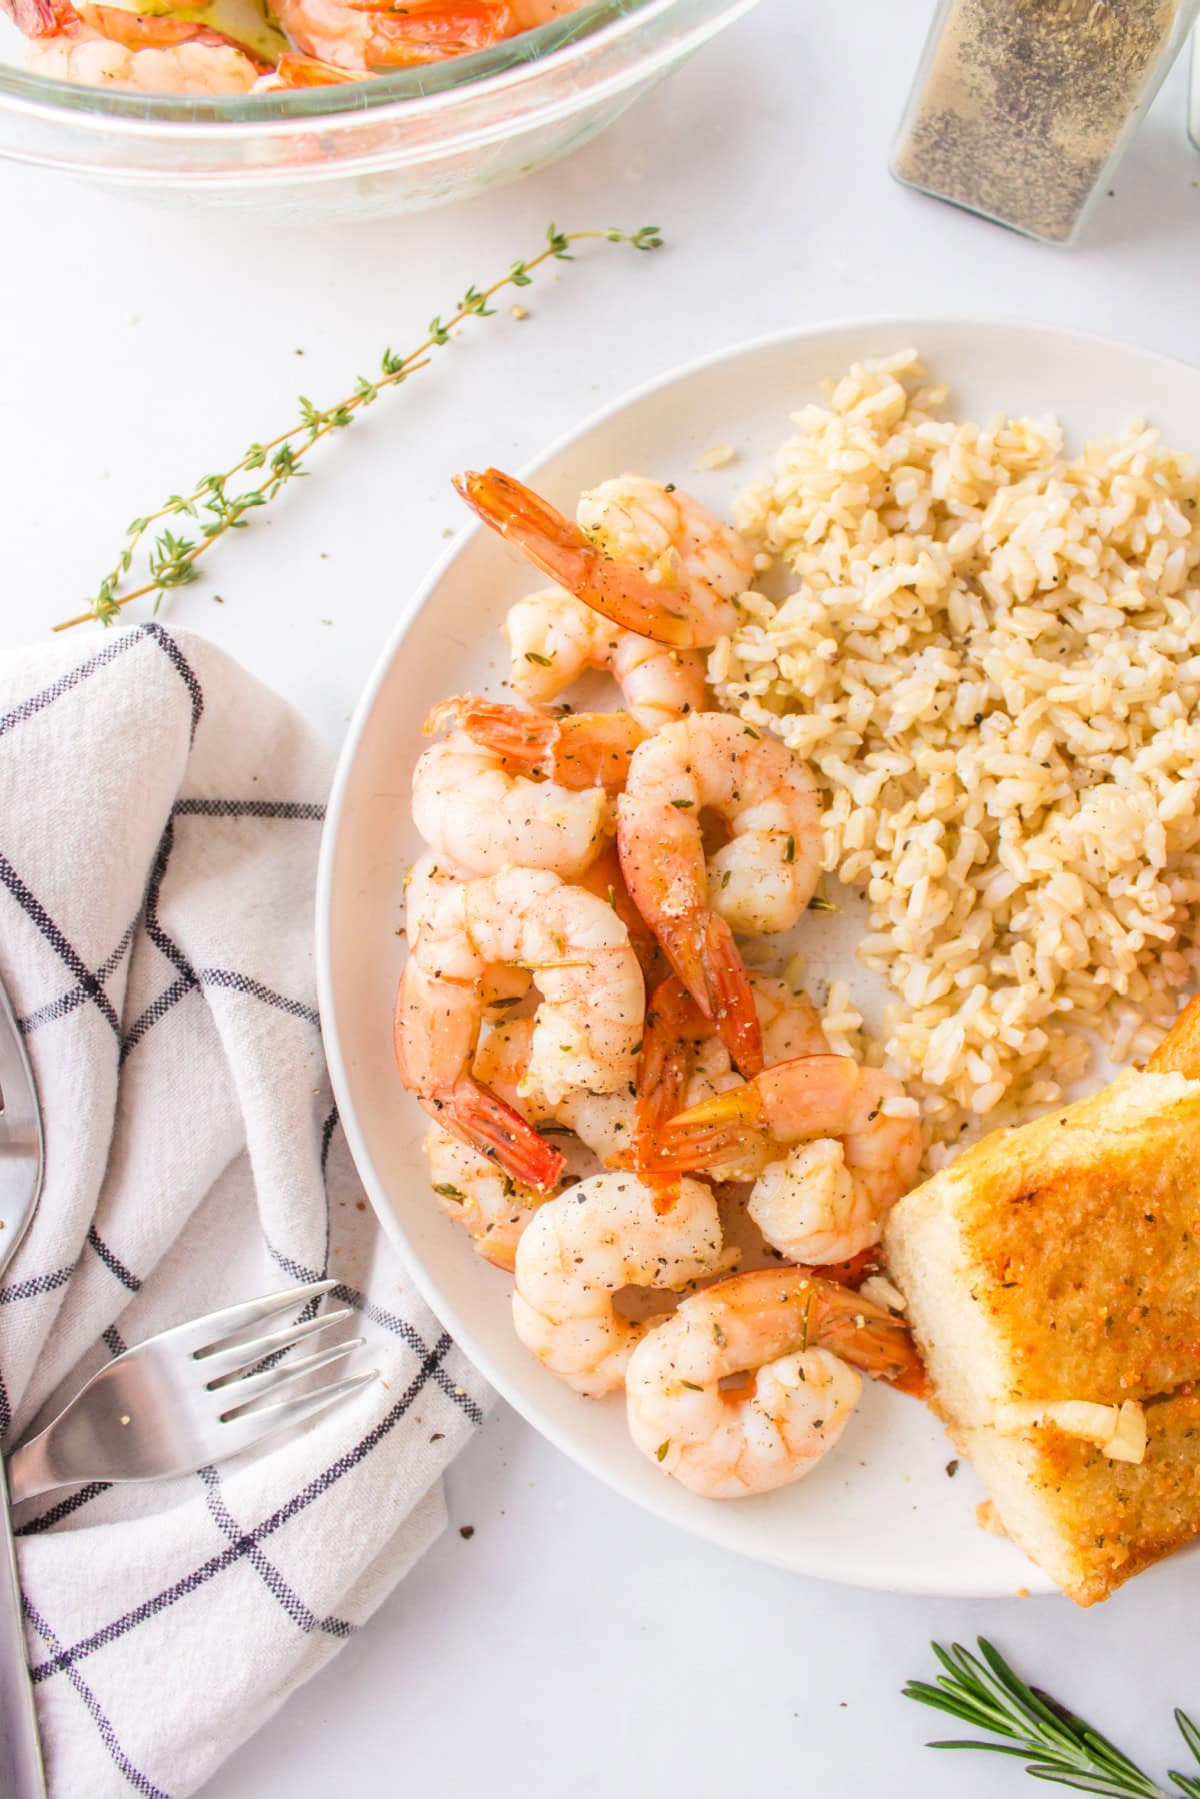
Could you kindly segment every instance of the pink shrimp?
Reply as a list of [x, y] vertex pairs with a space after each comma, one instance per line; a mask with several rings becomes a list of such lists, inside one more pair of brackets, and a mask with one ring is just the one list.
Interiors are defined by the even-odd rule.
[[[761, 1037], [751, 994], [731, 927], [763, 934], [791, 929], [813, 894], [820, 871], [820, 810], [815, 782], [804, 764], [782, 744], [724, 713], [698, 713], [661, 729], [634, 752], [625, 789], [617, 801], [619, 852], [630, 894], [658, 938], [670, 962], [707, 1019], [714, 1021], [740, 1072], [753, 1076], [762, 1065]], [[731, 827], [730, 841], [706, 858], [702, 814], [713, 810]]]
[[737, 535], [682, 491], [629, 474], [603, 484], [581, 496], [577, 525], [519, 481], [494, 467], [482, 472], [469, 471], [455, 478], [457, 492], [487, 525], [512, 541], [534, 565], [593, 609], [625, 629], [676, 648], [706, 647], [733, 630], [739, 619], [738, 597], [749, 585], [754, 573], [753, 554]]
[[644, 982], [624, 927], [609, 904], [543, 870], [509, 869], [497, 875], [466, 882], [430, 883], [424, 896], [420, 928], [399, 982], [394, 1017], [394, 1049], [402, 1080], [443, 1128], [496, 1161], [516, 1182], [545, 1191], [558, 1182], [564, 1158], [508, 1104], [474, 1078], [471, 1065], [486, 1007], [484, 977], [496, 963], [528, 969], [541, 995], [533, 1036], [529, 1074], [553, 1103], [577, 1088], [597, 1093], [618, 1092], [632, 1082], [644, 1015]]
[[[659, 1180], [697, 1170], [715, 1171], [768, 1151], [766, 1167], [758, 1177], [748, 1210], [768, 1241], [789, 1257], [829, 1263], [847, 1261], [876, 1242], [888, 1209], [914, 1184], [922, 1153], [922, 1135], [916, 1106], [893, 1076], [838, 1055], [804, 1055], [766, 1069], [742, 1086], [725, 1091], [649, 1129], [639, 1151], [644, 1178]], [[804, 1145], [780, 1156], [771, 1146]]]
[[629, 712], [557, 714], [538, 712], [487, 700], [479, 695], [464, 695], [443, 702], [427, 717], [423, 729], [428, 733], [452, 718], [471, 739], [529, 775], [574, 790], [600, 786], [614, 793], [624, 788], [633, 752], [648, 733]]
[[514, 33], [516, 26], [507, 0], [280, 0], [278, 0], [274, 0], [273, 13], [301, 50], [336, 67], [357, 72], [382, 71], [436, 62], [491, 46]]
[[121, 87], [162, 94], [236, 94], [250, 92], [264, 70], [244, 49], [224, 35], [198, 22], [126, 11], [122, 8], [60, 0], [0, 0], [0, 4], [27, 38], [27, 65], [36, 73], [80, 84]]

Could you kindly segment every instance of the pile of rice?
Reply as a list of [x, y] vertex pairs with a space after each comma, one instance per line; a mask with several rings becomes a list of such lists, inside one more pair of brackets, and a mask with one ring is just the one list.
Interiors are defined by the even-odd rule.
[[887, 1058], [921, 1099], [935, 1165], [983, 1119], [996, 1122], [1054, 1102], [1092, 1063], [1091, 1031], [1117, 1062], [1148, 1053], [1198, 974], [1200, 879], [1200, 469], [1141, 424], [1068, 457], [1054, 419], [999, 419], [988, 425], [939, 418], [946, 390], [929, 385], [915, 352], [905, 352], [825, 384], [826, 404], [805, 407], [776, 459], [774, 476], [743, 493], [734, 518], [795, 587], [781, 604], [749, 594], [743, 628], [714, 649], [710, 671], [721, 704], [777, 734], [808, 760], [825, 787], [824, 867], [867, 895], [872, 922], [859, 954], [891, 987], [883, 1037], [864, 1046], [873, 1059]]

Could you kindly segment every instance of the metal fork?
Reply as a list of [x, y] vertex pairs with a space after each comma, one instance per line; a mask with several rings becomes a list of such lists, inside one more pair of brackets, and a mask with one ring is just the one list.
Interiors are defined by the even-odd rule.
[[314, 1390], [290, 1395], [285, 1391], [347, 1356], [366, 1341], [358, 1336], [296, 1359], [274, 1360], [279, 1354], [352, 1316], [347, 1307], [258, 1335], [250, 1335], [280, 1315], [314, 1301], [338, 1283], [324, 1279], [227, 1308], [164, 1331], [127, 1350], [103, 1368], [44, 1430], [18, 1447], [8, 1459], [8, 1486], [13, 1504], [59, 1486], [94, 1481], [138, 1481], [185, 1473], [240, 1453], [275, 1432], [313, 1418], [377, 1376], [378, 1370], [360, 1372]]

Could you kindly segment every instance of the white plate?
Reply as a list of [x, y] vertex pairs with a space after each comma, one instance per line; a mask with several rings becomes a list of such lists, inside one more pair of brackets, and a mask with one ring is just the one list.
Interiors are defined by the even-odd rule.
[[[509, 604], [535, 584], [529, 569], [482, 526], [456, 545], [410, 604], [383, 653], [352, 723], [335, 780], [324, 838], [317, 907], [320, 1006], [333, 1084], [351, 1149], [371, 1200], [431, 1306], [501, 1393], [542, 1433], [608, 1484], [680, 1526], [730, 1549], [797, 1571], [861, 1585], [925, 1594], [986, 1596], [1049, 1590], [1049, 1583], [1014, 1547], [977, 1529], [974, 1508], [982, 1494], [966, 1464], [948, 1479], [951, 1447], [928, 1411], [868, 1381], [863, 1404], [838, 1446], [803, 1483], [753, 1500], [707, 1503], [684, 1490], [633, 1449], [619, 1400], [588, 1402], [557, 1382], [520, 1346], [510, 1325], [509, 1280], [474, 1255], [464, 1233], [442, 1215], [431, 1198], [420, 1148], [424, 1116], [399, 1086], [391, 1047], [391, 1010], [405, 945], [400, 937], [403, 875], [421, 848], [408, 816], [409, 783], [426, 708], [445, 696], [494, 682], [506, 672], [505, 645], [496, 632]], [[788, 412], [817, 395], [817, 382], [853, 361], [916, 344], [934, 376], [950, 383], [952, 409], [984, 420], [997, 411], [1062, 415], [1073, 442], [1147, 416], [1181, 448], [1200, 450], [1200, 372], [1149, 352], [1049, 329], [1011, 324], [900, 320], [826, 327], [750, 344], [668, 377], [611, 407], [551, 450], [532, 467], [538, 489], [570, 511], [580, 489], [627, 467], [682, 484], [721, 512], [788, 431]], [[869, 1004], [878, 996], [833, 930], [810, 915], [813, 973], [836, 969]], [[702, 451], [725, 441], [737, 447], [740, 461], [719, 473], [695, 472]]]

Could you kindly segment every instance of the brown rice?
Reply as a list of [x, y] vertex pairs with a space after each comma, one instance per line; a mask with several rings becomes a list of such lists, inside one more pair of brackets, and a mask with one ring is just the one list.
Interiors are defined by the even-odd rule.
[[[1200, 474], [1194, 459], [1168, 449], [1140, 422], [1069, 457], [1054, 419], [943, 420], [944, 390], [928, 384], [914, 351], [853, 368], [798, 414], [771, 477], [742, 494], [735, 520], [795, 584], [783, 603], [748, 594], [745, 625], [713, 650], [710, 670], [719, 701], [758, 727], [768, 726], [808, 759], [825, 787], [824, 867], [867, 895], [872, 921], [859, 955], [889, 984], [892, 999], [872, 1059], [887, 1058], [921, 1098], [936, 1164], [973, 1124], [1054, 1102], [1090, 1065], [1094, 1032], [1117, 1062], [1146, 1052], [1196, 977], [1200, 887]], [[837, 995], [843, 1043], [856, 1015], [843, 988]]]

